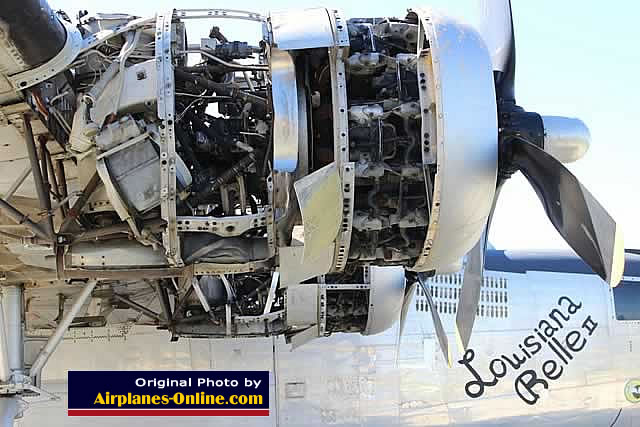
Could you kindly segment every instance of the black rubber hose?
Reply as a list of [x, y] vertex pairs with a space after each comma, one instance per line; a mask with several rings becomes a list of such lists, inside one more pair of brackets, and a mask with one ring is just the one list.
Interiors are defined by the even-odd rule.
[[208, 183], [195, 194], [192, 200], [200, 202], [205, 201], [213, 195], [218, 190], [220, 186], [229, 182], [239, 175], [252, 164], [255, 162], [255, 157], [253, 153], [250, 153], [220, 175], [216, 178]]
[[202, 170], [202, 167], [197, 158], [191, 146], [193, 142], [187, 133], [180, 125], [176, 125], [175, 128], [176, 135], [180, 146], [186, 159], [194, 168], [198, 172]]
[[216, 145], [234, 146], [235, 142], [232, 136], [226, 133], [223, 125], [220, 120], [216, 120], [212, 121], [211, 125], [207, 126], [201, 118], [194, 114], [187, 114], [187, 118], [192, 122], [193, 129], [204, 133], [208, 137], [209, 142], [205, 144], [194, 144], [194, 148], [198, 151], [211, 152]]
[[245, 102], [252, 104], [253, 110], [256, 115], [263, 116], [267, 114], [268, 107], [268, 103], [266, 99], [257, 96], [240, 90], [239, 88], [231, 84], [216, 82], [203, 77], [188, 73], [179, 69], [175, 69], [175, 76], [177, 80], [192, 82], [199, 86], [213, 91], [220, 96], [228, 96], [235, 99], [239, 99]]

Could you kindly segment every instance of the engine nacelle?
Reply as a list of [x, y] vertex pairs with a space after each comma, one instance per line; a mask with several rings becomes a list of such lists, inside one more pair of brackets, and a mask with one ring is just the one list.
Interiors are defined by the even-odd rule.
[[[413, 9], [403, 18], [346, 18], [337, 10], [323, 8], [263, 15], [235, 10], [174, 10], [144, 19], [124, 14], [85, 16], [74, 26], [62, 15], [53, 15], [44, 30], [56, 35], [65, 30], [65, 43], [54, 37], [56, 55], [5, 75], [48, 130], [39, 136], [40, 145], [55, 140], [65, 153], [55, 158], [56, 166], [76, 176], [69, 193], [58, 181], [55, 197], [68, 203], [55, 223], [55, 271], [48, 272], [57, 279], [158, 279], [164, 318], [168, 319], [168, 293], [181, 300], [169, 326], [176, 336], [248, 336], [284, 333], [294, 338], [342, 332], [378, 333], [392, 326], [401, 309], [405, 286], [404, 269], [422, 272], [447, 271], [470, 250], [483, 232], [495, 191], [497, 168], [497, 123], [493, 76], [489, 53], [475, 29], [429, 10]], [[209, 34], [186, 34], [191, 19], [215, 19], [221, 16], [252, 21], [264, 28], [261, 41], [229, 41], [224, 35], [224, 27], [212, 26]], [[135, 293], [115, 297], [117, 307], [140, 308], [127, 302]]]
[[380, 333], [388, 329], [399, 319], [405, 292], [405, 274], [401, 267], [372, 267], [362, 268], [362, 274], [353, 278], [360, 283], [332, 283], [341, 277], [328, 276], [324, 278], [324, 283], [291, 284], [286, 287], [287, 301], [287, 324], [292, 330], [294, 345], [296, 344], [295, 335], [301, 331], [307, 331], [307, 337], [326, 336], [336, 332], [358, 332], [364, 335], [372, 335]]

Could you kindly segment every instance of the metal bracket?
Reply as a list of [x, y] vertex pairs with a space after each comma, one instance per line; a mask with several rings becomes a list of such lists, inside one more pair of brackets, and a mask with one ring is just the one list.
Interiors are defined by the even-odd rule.
[[177, 9], [175, 12], [175, 16], [180, 19], [227, 19], [246, 20], [258, 22], [265, 22], [267, 19], [258, 13], [254, 12], [230, 9]]
[[334, 34], [334, 42], [336, 46], [346, 47], [350, 47], [350, 42], [347, 25], [341, 15], [340, 10], [334, 9], [330, 14], [331, 24], [333, 28]]
[[273, 273], [268, 294], [267, 301], [266, 299], [263, 315], [267, 316], [266, 315], [270, 313], [275, 297], [276, 289], [278, 285], [280, 273], [277, 271], [273, 272]]
[[255, 262], [251, 262], [239, 264], [228, 264], [206, 263], [198, 263], [193, 266], [194, 270], [193, 275], [207, 275], [230, 274], [254, 272], [254, 271], [268, 267], [268, 262], [264, 261], [257, 261]]
[[[29, 382], [20, 383], [4, 384], [0, 386], [0, 398], [7, 396], [19, 395], [24, 398], [35, 395], [46, 398], [41, 401], [57, 401], [61, 399], [60, 396], [54, 394], [33, 385]], [[37, 402], [29, 402], [33, 404]]]
[[274, 257], [277, 251], [276, 248], [276, 229], [273, 209], [270, 206], [266, 211], [267, 235], [267, 240], [269, 252], [269, 257]]
[[329, 50], [329, 58], [331, 77], [332, 101], [333, 110], [334, 152], [334, 159], [339, 166], [349, 161], [348, 115], [346, 80], [346, 73], [344, 59], [346, 55], [346, 49], [341, 47], [331, 47]]
[[327, 284], [319, 285], [319, 287], [323, 287], [326, 290], [369, 290], [371, 287], [371, 285], [367, 283], [365, 284], [339, 284]]
[[339, 166], [349, 161], [348, 115], [348, 110], [346, 80], [346, 72], [344, 60], [348, 54], [350, 44], [347, 26], [343, 20], [338, 10], [334, 10], [329, 14], [334, 35], [334, 47], [329, 48], [329, 58], [331, 77], [332, 100], [333, 112], [334, 134], [334, 158]]
[[109, 39], [125, 33], [145, 26], [154, 24], [156, 17], [151, 17], [139, 18], [132, 20], [125, 25], [117, 26], [113, 28], [100, 31], [91, 35], [83, 40], [83, 44], [81, 52], [87, 51]]
[[274, 312], [256, 316], [235, 316], [234, 320], [236, 324], [247, 324], [254, 323], [271, 322], [280, 319], [284, 319], [285, 315], [285, 310], [281, 310]]
[[326, 332], [327, 302], [326, 299], [326, 288], [320, 284], [318, 286], [318, 336], [323, 336], [327, 335]]
[[122, 199], [115, 185], [112, 180], [104, 159], [103, 158], [96, 160], [96, 169], [105, 188], [105, 190], [113, 207], [120, 218], [124, 221], [131, 221], [131, 214], [128, 209], [125, 202]]
[[274, 175], [272, 171], [267, 178], [267, 184], [269, 204], [270, 208], [267, 208], [267, 238], [268, 242], [269, 256], [271, 257], [275, 256], [277, 252], [276, 243], [276, 229], [273, 206], [274, 206], [274, 184], [273, 179]]
[[[431, 77], [434, 73], [431, 69], [431, 61], [429, 49], [421, 49], [424, 42], [424, 35], [420, 34], [419, 38], [418, 51], [417, 67], [419, 83], [419, 92], [420, 106], [422, 111], [421, 116], [421, 134], [423, 167], [426, 169], [427, 165], [436, 163], [437, 148], [435, 106], [435, 102], [432, 98], [431, 94], [435, 93], [435, 89]], [[420, 26], [421, 33], [425, 30]]]
[[160, 185], [161, 213], [162, 219], [166, 221], [167, 227], [163, 233], [163, 244], [165, 248], [167, 258], [172, 266], [182, 266], [183, 262], [181, 258], [179, 240], [177, 232], [176, 213], [176, 158], [174, 120], [175, 103], [174, 94], [174, 76], [172, 63], [171, 44], [173, 10], [164, 13], [158, 14], [156, 22], [156, 44], [155, 48], [156, 64], [159, 69], [158, 76], [157, 100], [158, 116], [162, 121], [159, 131], [160, 137]]
[[342, 272], [347, 263], [350, 246], [353, 223], [355, 185], [355, 163], [349, 162], [343, 165], [342, 178], [342, 193], [343, 197], [342, 216], [342, 220], [340, 228], [340, 232], [336, 240], [336, 248], [334, 256], [334, 272]]
[[265, 212], [256, 214], [237, 216], [221, 217], [206, 217], [184, 216], [177, 217], [177, 230], [180, 232], [203, 232], [215, 234], [224, 237], [228, 237], [239, 236], [252, 229], [267, 226], [269, 212]]

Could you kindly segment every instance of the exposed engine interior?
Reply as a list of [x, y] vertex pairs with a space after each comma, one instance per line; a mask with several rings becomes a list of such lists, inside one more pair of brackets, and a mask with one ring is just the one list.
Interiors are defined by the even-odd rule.
[[[73, 20], [63, 11], [54, 12], [44, 0], [4, 0], [0, 13], [0, 239], [0, 397], [2, 417], [12, 422], [22, 396], [46, 396], [40, 385], [43, 368], [71, 327], [91, 336], [137, 325], [167, 330], [171, 341], [187, 338], [283, 337], [291, 349], [335, 333], [379, 334], [397, 324], [398, 349], [414, 294], [421, 295], [420, 311], [428, 311], [443, 358], [451, 367], [451, 347], [439, 313], [455, 314], [455, 334], [466, 356], [476, 315], [484, 317], [486, 297], [505, 304], [486, 311], [499, 316], [519, 311], [508, 307], [505, 294], [486, 289], [484, 260], [492, 218], [501, 188], [511, 175], [520, 171], [538, 195], [549, 221], [587, 266], [612, 288], [624, 278], [625, 258], [621, 231], [607, 211], [564, 165], [583, 157], [590, 143], [589, 129], [579, 119], [541, 115], [518, 106], [515, 95], [515, 42], [510, 1], [490, 1], [483, 6], [491, 26], [486, 34], [459, 20], [430, 9], [415, 8], [398, 17], [346, 18], [336, 9], [318, 8], [261, 14], [233, 9], [174, 9], [148, 17], [80, 12]], [[255, 38], [235, 37], [233, 20], [255, 25]], [[428, 277], [456, 277], [456, 287], [429, 286]]]
[[[168, 327], [174, 336], [243, 336], [286, 333], [291, 336], [313, 327], [315, 336], [339, 332], [368, 332], [379, 329], [368, 316], [372, 302], [370, 272], [376, 266], [415, 267], [425, 246], [436, 164], [422, 121], [426, 111], [418, 94], [427, 84], [417, 65], [418, 17], [344, 19], [335, 11], [319, 9], [308, 12], [323, 19], [336, 31], [301, 46], [287, 47], [298, 35], [285, 27], [296, 17], [277, 15], [268, 18], [242, 11], [237, 18], [264, 23], [262, 39], [255, 42], [229, 40], [220, 21], [213, 20], [208, 34], [187, 34], [190, 19], [207, 19], [221, 12], [180, 11], [147, 19], [121, 14], [83, 15], [75, 23], [64, 14], [47, 30], [63, 32], [61, 40], [50, 40], [69, 63], [36, 78], [39, 64], [30, 64], [14, 79], [28, 108], [16, 116], [34, 135], [32, 148], [42, 178], [34, 174], [32, 209], [41, 217], [15, 235], [3, 231], [9, 253], [22, 261], [5, 279], [22, 282], [25, 274], [39, 283], [26, 292], [30, 299], [58, 299], [57, 304], [39, 307], [39, 318], [31, 318], [33, 329], [47, 328], [63, 314], [74, 293], [70, 284], [99, 280], [90, 316], [83, 316], [71, 326], [100, 325], [132, 321]], [[404, 270], [394, 269], [396, 277], [386, 286], [397, 297], [389, 306], [397, 315], [404, 290]], [[290, 310], [292, 297], [301, 305]], [[59, 289], [56, 298], [46, 288]], [[17, 209], [27, 209], [18, 200]]]
[[[588, 129], [581, 121], [529, 113], [514, 103], [512, 71], [515, 61], [495, 62], [477, 30], [448, 17], [420, 8], [399, 17], [346, 19], [338, 10], [319, 8], [262, 15], [233, 9], [173, 10], [149, 18], [120, 14], [80, 14], [75, 21], [29, 0], [24, 5], [13, 1], [0, 15], [14, 35], [1, 41], [0, 129], [11, 150], [4, 157], [10, 179], [2, 184], [0, 235], [4, 240], [0, 260], [6, 284], [22, 286], [32, 308], [43, 302], [28, 329], [50, 328], [64, 317], [73, 316], [71, 325], [153, 324], [169, 330], [172, 338], [286, 335], [295, 345], [336, 332], [378, 333], [394, 324], [412, 294], [404, 279], [461, 271], [463, 257], [469, 252], [469, 313], [475, 312], [489, 221], [501, 186], [512, 173], [521, 170], [538, 193], [554, 226], [601, 278], [615, 284], [621, 274], [622, 247], [613, 220], [562, 164], [582, 157], [588, 145]], [[255, 40], [228, 39], [229, 19], [255, 23], [261, 35]], [[91, 299], [82, 306], [67, 307], [77, 294]], [[37, 25], [33, 34], [22, 31], [35, 18]], [[473, 316], [459, 322], [473, 325]]]

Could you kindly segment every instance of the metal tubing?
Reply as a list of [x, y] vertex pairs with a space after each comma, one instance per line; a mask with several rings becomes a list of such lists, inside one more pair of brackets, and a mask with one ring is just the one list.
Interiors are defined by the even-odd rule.
[[269, 65], [265, 64], [253, 65], [240, 64], [227, 62], [222, 59], [203, 49], [199, 49], [189, 49], [185, 52], [190, 53], [200, 53], [208, 58], [213, 60], [230, 69], [240, 71], [269, 71]]
[[243, 101], [252, 103], [258, 114], [263, 114], [267, 112], [268, 106], [267, 100], [254, 94], [245, 92], [241, 90], [236, 86], [230, 84], [226, 84], [213, 81], [203, 77], [188, 73], [179, 69], [175, 69], [175, 77], [179, 80], [192, 82], [202, 87], [213, 91], [220, 96], [229, 96], [233, 98], [237, 98]]
[[[54, 173], [57, 175], [58, 187], [57, 191], [64, 200], [68, 195], [68, 191], [65, 171], [64, 166], [64, 160], [58, 159], [60, 160], [56, 160], [54, 168]], [[66, 213], [69, 208], [69, 204], [67, 201], [64, 205], [64, 211], [66, 217]]]
[[9, 239], [13, 241], [23, 241], [23, 237], [20, 235], [10, 233], [2, 231], [0, 231], [0, 237], [5, 237], [3, 238]]
[[103, 237], [115, 235], [120, 234], [133, 234], [130, 227], [128, 223], [120, 223], [109, 226], [86, 231], [81, 233], [76, 236], [73, 236], [73, 243], [98, 240]]
[[60, 228], [60, 234], [65, 233], [73, 222], [80, 214], [82, 209], [90, 197], [97, 188], [101, 181], [99, 176], [97, 172], [95, 172], [83, 191], [81, 196], [77, 199], [73, 206], [68, 212], [68, 214]]
[[276, 289], [278, 284], [279, 278], [279, 273], [277, 271], [273, 273], [269, 291], [266, 303], [264, 308], [263, 315], [266, 315], [271, 312], [272, 305], [274, 301], [275, 297]]
[[82, 291], [75, 301], [71, 308], [66, 314], [45, 346], [39, 353], [30, 370], [30, 376], [35, 377], [39, 375], [42, 369], [61, 341], [68, 328], [83, 306], [86, 301], [90, 296], [98, 281], [92, 280], [87, 283]]
[[126, 270], [84, 270], [80, 269], [66, 270], [62, 273], [63, 279], [95, 279], [128, 280], [136, 277], [142, 279], [163, 279], [171, 277], [177, 277], [182, 275], [182, 269], [178, 268], [148, 268], [150, 269]]
[[61, 279], [92, 279], [129, 280], [134, 278], [143, 279], [153, 279], [177, 277], [181, 276], [184, 271], [180, 268], [148, 268], [150, 269], [102, 270], [74, 269], [64, 270], [61, 275]]
[[9, 381], [11, 374], [9, 363], [9, 354], [7, 334], [7, 326], [5, 323], [5, 313], [2, 300], [4, 299], [0, 296], [0, 382], [5, 383]]
[[61, 193], [57, 174], [50, 153], [43, 144], [43, 153], [46, 157], [47, 169], [50, 174], [51, 192], [55, 194], [57, 203], [60, 210], [63, 218], [66, 216], [66, 203], [61, 203], [66, 196]]
[[204, 188], [200, 188], [196, 198], [199, 201], [203, 201], [210, 197], [218, 190], [220, 186], [229, 182], [241, 174], [241, 173], [255, 162], [255, 155], [251, 153], [241, 159], [221, 174], [214, 180], [206, 184]]
[[158, 296], [163, 314], [165, 320], [167, 324], [171, 323], [173, 316], [171, 310], [171, 308], [167, 290], [160, 281], [155, 281], [154, 287]]
[[0, 199], [0, 209], [8, 216], [12, 219], [19, 224], [23, 224], [29, 228], [35, 235], [45, 240], [51, 241], [51, 239], [47, 232], [41, 225], [34, 222], [26, 215], [21, 212], [3, 199]]
[[[23, 115], [25, 135], [25, 141], [32, 169], [33, 176], [37, 194], [39, 201], [41, 210], [47, 213], [46, 229], [49, 235], [49, 239], [54, 240], [54, 236], [53, 219], [51, 215], [51, 204], [48, 190], [45, 186], [42, 171], [39, 164], [37, 151], [29, 116], [27, 113]], [[42, 163], [46, 166], [46, 160]]]
[[200, 302], [205, 312], [210, 313], [211, 309], [209, 304], [206, 298], [199, 285], [198, 279], [194, 277], [192, 280], [192, 287], [193, 287]]
[[0, 427], [13, 427], [15, 418], [19, 412], [19, 397], [16, 395], [7, 395], [0, 397]]
[[188, 300], [188, 299], [194, 291], [194, 287], [190, 286], [178, 303], [174, 309], [173, 317], [173, 321], [175, 322], [177, 317], [181, 314], [180, 313], [186, 304]]
[[[79, 234], [73, 237], [73, 243], [87, 241], [98, 240], [106, 236], [111, 236], [119, 234], [133, 234], [128, 223], [123, 222], [123, 223], [116, 224], [109, 226], [86, 231]], [[159, 219], [145, 221], [142, 226], [143, 229], [150, 229], [155, 231], [166, 224], [165, 220]]]
[[161, 316], [153, 311], [141, 305], [122, 295], [116, 294], [114, 292], [113, 296], [114, 298], [130, 307], [130, 308], [143, 314], [159, 322], [161, 321]]
[[29, 166], [23, 170], [23, 171], [17, 178], [3, 197], [5, 199], [8, 201], [15, 193], [20, 187], [31, 173], [31, 167]]
[[254, 85], [248, 72], [244, 70], [243, 75], [246, 81], [249, 88], [250, 92], [255, 92], [256, 90]]
[[[50, 200], [51, 188], [49, 178], [49, 171], [47, 159], [47, 155], [48, 151], [46, 147], [46, 140], [42, 139], [43, 138], [39, 136], [38, 141], [40, 145], [39, 150], [40, 167], [41, 169], [43, 186], [47, 195], [48, 195]], [[35, 149], [38, 149], [37, 145]]]
[[183, 276], [184, 272], [184, 268], [148, 268], [146, 269], [100, 270], [78, 269], [67, 269], [61, 270], [59, 277], [55, 271], [49, 270], [35, 270], [25, 273], [10, 271], [3, 272], [4, 278], [2, 283], [9, 284], [13, 284], [22, 283], [26, 281], [41, 281], [43, 282], [61, 280], [89, 280], [93, 279], [104, 280], [120, 280], [174, 278]]
[[6, 330], [6, 334], [8, 357], [8, 364], [12, 375], [22, 375], [24, 371], [24, 348], [23, 325], [23, 288], [21, 284], [17, 286], [8, 286], [2, 288], [2, 292], [4, 319]]

